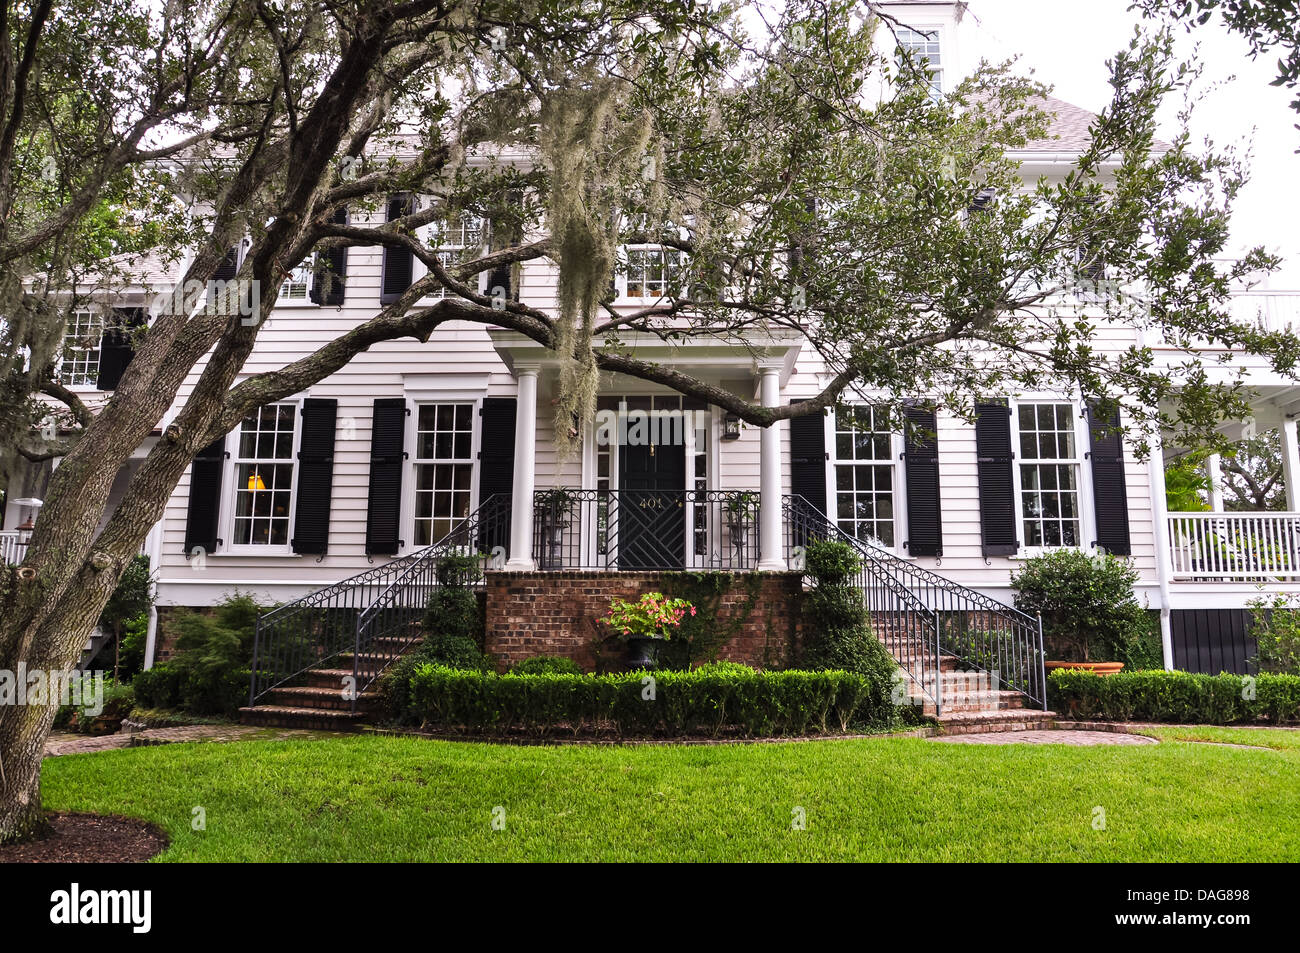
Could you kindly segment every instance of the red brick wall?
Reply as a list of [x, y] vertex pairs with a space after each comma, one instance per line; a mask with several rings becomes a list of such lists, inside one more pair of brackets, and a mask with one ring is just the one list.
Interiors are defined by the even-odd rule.
[[[569, 571], [561, 572], [488, 572], [487, 585], [485, 650], [497, 658], [501, 668], [537, 654], [572, 657], [584, 670], [618, 669], [626, 648], [597, 619], [606, 613], [613, 598], [636, 599], [648, 591], [670, 591], [673, 573], [655, 572], [628, 573]], [[780, 666], [787, 662], [792, 639], [797, 639], [802, 601], [802, 581], [799, 573], [761, 573], [756, 598], [751, 595], [748, 574], [736, 574], [730, 587], [721, 596], [717, 613], [718, 625], [724, 627], [753, 600], [753, 606], [734, 637], [717, 651], [717, 658], [761, 667]]]

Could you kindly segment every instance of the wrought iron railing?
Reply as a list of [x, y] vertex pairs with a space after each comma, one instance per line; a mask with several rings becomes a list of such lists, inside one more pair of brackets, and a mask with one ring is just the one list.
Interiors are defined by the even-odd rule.
[[998, 687], [1020, 692], [1042, 708], [1046, 708], [1046, 684], [1041, 620], [902, 558], [880, 546], [847, 534], [801, 496], [786, 496], [784, 502], [787, 553], [794, 565], [795, 548], [820, 539], [838, 539], [852, 545], [863, 559], [862, 589], [876, 629], [907, 673], [942, 712], [943, 699], [942, 658], [956, 658], [962, 667], [987, 673]]
[[[261, 614], [257, 619], [250, 686], [250, 707], [273, 689], [288, 684], [310, 669], [321, 668], [333, 660], [342, 669], [352, 669], [353, 687], [358, 695], [383, 670], [370, 661], [361, 661], [363, 649], [373, 649], [376, 628], [389, 621], [394, 603], [407, 601], [406, 588], [424, 578], [422, 574], [442, 556], [456, 550], [477, 552], [483, 561], [504, 560], [509, 524], [509, 497], [494, 495], [435, 544], [343, 580]], [[421, 596], [427, 604], [428, 591]]]
[[449, 583], [463, 584], [464, 580], [444, 579], [443, 560], [450, 555], [469, 556], [477, 559], [478, 579], [487, 568], [501, 568], [508, 553], [503, 541], [508, 538], [511, 503], [509, 495], [500, 494], [492, 496], [436, 543], [420, 552], [358, 617], [352, 654], [354, 710], [358, 695], [372, 684], [396, 656], [420, 636], [420, 623], [436, 590]]
[[756, 567], [758, 560], [758, 495], [752, 492], [689, 490], [590, 490], [563, 487], [536, 491], [534, 498], [533, 558], [538, 570], [582, 569], [623, 571], [700, 569], [745, 571]]

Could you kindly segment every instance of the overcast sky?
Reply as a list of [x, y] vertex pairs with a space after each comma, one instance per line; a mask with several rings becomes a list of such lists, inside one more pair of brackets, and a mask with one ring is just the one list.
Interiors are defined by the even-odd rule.
[[[1198, 42], [1205, 67], [1205, 84], [1217, 83], [1195, 112], [1191, 130], [1196, 141], [1209, 134], [1216, 142], [1253, 143], [1250, 182], [1239, 198], [1234, 217], [1234, 242], [1241, 248], [1261, 244], [1286, 258], [1282, 270], [1274, 274], [1267, 285], [1275, 289], [1300, 289], [1300, 154], [1300, 133], [1294, 126], [1300, 119], [1289, 107], [1290, 91], [1268, 85], [1275, 76], [1276, 55], [1250, 61], [1247, 42], [1222, 26], [1217, 14], [1208, 25], [1179, 40], [1188, 57]], [[1021, 65], [1041, 81], [1054, 86], [1056, 96], [1096, 112], [1110, 100], [1105, 60], [1128, 42], [1139, 16], [1126, 10], [1129, 0], [970, 0], [968, 17], [973, 14], [976, 22], [963, 23], [964, 31], [990, 59], [1001, 59], [1019, 53]], [[1165, 132], [1176, 132], [1177, 103], [1171, 103]]]

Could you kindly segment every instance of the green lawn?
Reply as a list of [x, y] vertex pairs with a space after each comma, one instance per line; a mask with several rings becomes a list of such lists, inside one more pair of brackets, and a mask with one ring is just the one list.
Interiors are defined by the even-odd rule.
[[[1258, 751], [1180, 743], [1128, 747], [1000, 746], [941, 744], [909, 738], [734, 746], [527, 747], [437, 742], [419, 739], [357, 736], [317, 740], [168, 745], [53, 758], [44, 763], [44, 798], [49, 809], [118, 813], [152, 820], [168, 830], [173, 844], [161, 859], [178, 861], [545, 860], [883, 860], [1300, 861], [1300, 750]], [[195, 806], [206, 811], [206, 831], [190, 830]], [[806, 830], [791, 829], [796, 806], [806, 811]], [[493, 808], [504, 807], [505, 830], [492, 829]], [[1093, 829], [1095, 807], [1105, 808], [1105, 830]]]
[[1300, 730], [1267, 728], [1163, 725], [1159, 726], [1143, 726], [1139, 732], [1168, 741], [1201, 742], [1254, 746], [1279, 750], [1300, 751]]

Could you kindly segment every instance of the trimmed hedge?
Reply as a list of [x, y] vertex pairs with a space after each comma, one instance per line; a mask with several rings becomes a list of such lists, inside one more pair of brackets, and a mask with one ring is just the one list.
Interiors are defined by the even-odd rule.
[[1214, 676], [1181, 672], [1153, 671], [1120, 672], [1106, 677], [1083, 671], [1057, 670], [1048, 675], [1049, 707], [1065, 718], [1210, 724], [1230, 724], [1265, 720], [1274, 724], [1300, 721], [1300, 676], [1262, 674], [1255, 676], [1224, 674]]
[[871, 679], [849, 672], [766, 671], [714, 666], [690, 671], [661, 671], [651, 677], [641, 672], [604, 675], [539, 674], [525, 675], [458, 670], [427, 663], [416, 668], [410, 683], [410, 715], [425, 724], [477, 733], [502, 734], [520, 731], [541, 735], [567, 730], [575, 734], [612, 732], [620, 736], [663, 736], [740, 734], [746, 736], [799, 735], [856, 730], [882, 730], [895, 726], [902, 715], [889, 701], [889, 691]]

